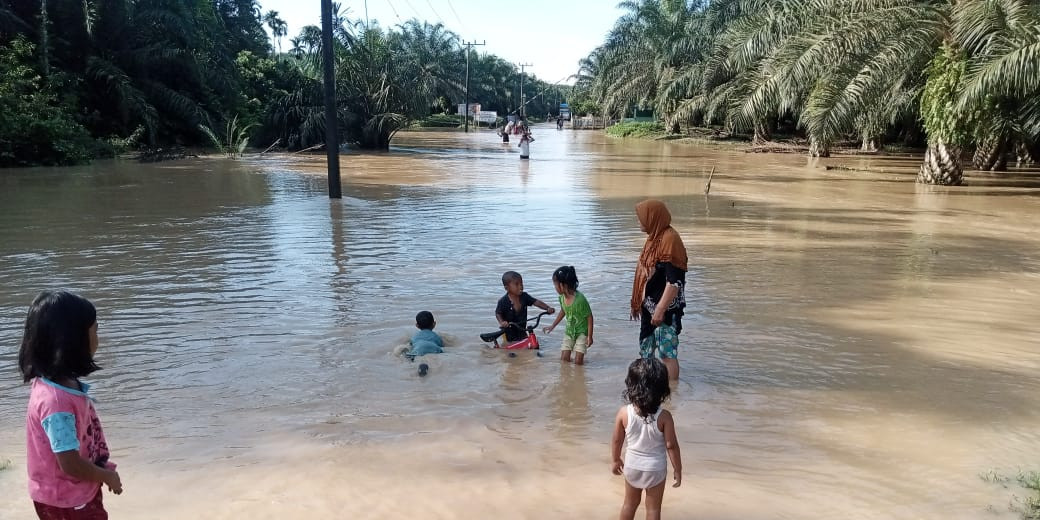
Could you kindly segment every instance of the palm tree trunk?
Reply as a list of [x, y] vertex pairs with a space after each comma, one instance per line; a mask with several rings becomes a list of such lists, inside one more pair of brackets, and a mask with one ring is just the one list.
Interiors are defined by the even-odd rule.
[[41, 59], [43, 72], [45, 77], [49, 76], [49, 44], [48, 27], [49, 23], [48, 16], [47, 0], [41, 0], [40, 23], [40, 45]]
[[809, 152], [810, 157], [830, 157], [829, 149], [829, 145], [814, 137], [810, 137]]
[[880, 138], [863, 135], [861, 142], [861, 151], [866, 152], [878, 152], [882, 149]]
[[1034, 145], [1031, 148], [1030, 144], [1024, 141], [1017, 141], [1015, 145], [1015, 151], [1018, 164], [1023, 165], [1030, 165], [1040, 160], [1040, 146]]
[[754, 131], [751, 144], [755, 146], [761, 145], [769, 141], [770, 135], [768, 124], [764, 121], [756, 121], [754, 124]]
[[1007, 140], [999, 136], [991, 136], [979, 142], [973, 155], [973, 166], [977, 169], [983, 171], [1006, 171], [1007, 167], [1007, 160], [1006, 156]]
[[960, 185], [963, 181], [963, 175], [960, 154], [960, 149], [954, 146], [950, 146], [945, 143], [936, 141], [930, 141], [926, 150], [925, 156], [917, 177], [917, 182], [926, 184], [945, 185]]

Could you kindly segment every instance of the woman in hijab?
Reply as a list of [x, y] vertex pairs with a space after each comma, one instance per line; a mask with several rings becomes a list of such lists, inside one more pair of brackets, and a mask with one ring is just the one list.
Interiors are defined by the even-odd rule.
[[685, 304], [684, 288], [687, 268], [687, 252], [679, 234], [671, 225], [671, 214], [663, 202], [651, 199], [637, 203], [636, 211], [642, 231], [648, 235], [636, 268], [630, 306], [632, 319], [641, 319], [640, 340], [641, 356], [645, 358], [653, 356], [655, 349], [667, 368], [670, 380], [678, 380], [679, 368], [677, 358], [678, 336], [682, 329], [681, 318]]

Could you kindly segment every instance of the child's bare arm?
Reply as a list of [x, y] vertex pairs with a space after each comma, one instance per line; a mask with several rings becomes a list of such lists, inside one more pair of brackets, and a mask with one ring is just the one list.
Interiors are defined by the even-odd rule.
[[548, 314], [555, 314], [555, 309], [549, 306], [540, 300], [535, 300], [533, 305], [539, 308], [548, 312]]
[[550, 326], [543, 328], [543, 333], [549, 334], [562, 320], [565, 316], [565, 310], [561, 308], [560, 312], [558, 313], [556, 318]]
[[664, 434], [666, 447], [669, 459], [673, 467], [674, 475], [674, 482], [673, 487], [680, 487], [682, 479], [682, 465], [679, 445], [675, 431], [673, 418], [668, 410], [663, 410], [660, 416], [660, 425]]
[[496, 312], [496, 319], [498, 323], [501, 328], [507, 328], [509, 327], [509, 323], [505, 320], [499, 312]]
[[109, 487], [110, 491], [116, 494], [121, 494], [122, 490], [120, 478], [116, 471], [98, 466], [84, 459], [77, 450], [69, 450], [54, 454], [62, 471], [75, 479], [79, 480], [104, 483]]
[[591, 347], [593, 344], [594, 319], [592, 314], [590, 313], [587, 319], [587, 331], [588, 329], [587, 338], [587, 347]]
[[619, 409], [615, 419], [615, 424], [611, 444], [612, 468], [612, 473], [616, 475], [621, 475], [623, 470], [622, 449], [624, 441], [626, 425], [624, 423], [627, 416], [627, 410], [624, 406]]

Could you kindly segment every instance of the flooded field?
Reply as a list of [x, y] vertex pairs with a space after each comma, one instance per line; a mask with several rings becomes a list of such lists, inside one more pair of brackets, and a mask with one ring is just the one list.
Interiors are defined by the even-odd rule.
[[[609, 139], [598, 132], [561, 132], [538, 126], [528, 162], [490, 133], [404, 133], [389, 153], [343, 155], [343, 200], [326, 199], [323, 156], [280, 155], [234, 161], [210, 158], [155, 164], [99, 162], [83, 168], [0, 171], [0, 464], [0, 519], [31, 518], [25, 475], [24, 416], [28, 390], [16, 373], [17, 348], [27, 305], [41, 288], [69, 287], [98, 305], [101, 370], [89, 377], [125, 494], [104, 497], [113, 519], [417, 518], [614, 518], [624, 496], [622, 480], [610, 474], [609, 441], [627, 364], [638, 355], [638, 326], [626, 318], [632, 272], [644, 238], [633, 213], [636, 202], [651, 195], [666, 201], [690, 252], [688, 310], [680, 345], [681, 380], [671, 402], [685, 466], [683, 486], [665, 491], [664, 516], [687, 519], [942, 519], [1017, 518], [1007, 507], [1015, 491], [979, 478], [1040, 467], [1040, 173], [971, 177], [959, 189], [915, 186], [917, 158], [835, 158], [809, 165], [804, 157], [750, 154], [726, 148]], [[596, 342], [582, 368], [557, 361], [561, 330], [543, 338], [544, 358], [525, 351], [515, 358], [485, 348], [476, 335], [492, 329], [503, 270], [522, 272], [528, 293], [556, 305], [550, 273], [560, 265], [574, 265], [596, 317]], [[409, 340], [419, 310], [432, 310], [448, 346], [424, 379], [392, 351]], [[710, 167], [716, 166], [709, 198], [702, 192]], [[875, 171], [825, 170], [825, 163]]]

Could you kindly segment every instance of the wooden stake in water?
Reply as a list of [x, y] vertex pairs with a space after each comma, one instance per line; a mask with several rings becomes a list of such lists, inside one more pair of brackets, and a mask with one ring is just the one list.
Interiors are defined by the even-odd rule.
[[714, 164], [709, 174], [704, 190], [705, 195], [708, 195], [711, 185], [711, 181], [713, 174], [715, 170]]

